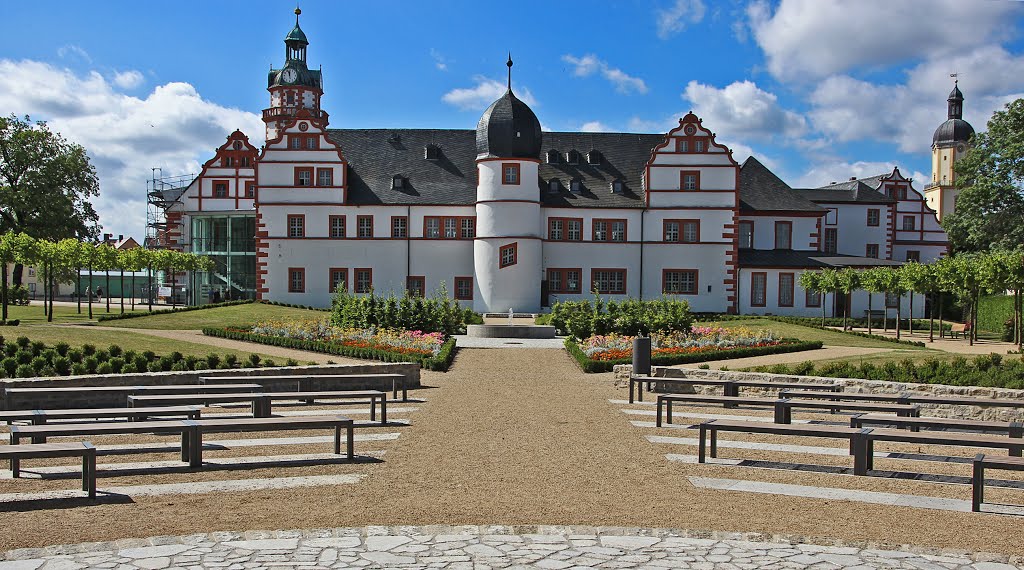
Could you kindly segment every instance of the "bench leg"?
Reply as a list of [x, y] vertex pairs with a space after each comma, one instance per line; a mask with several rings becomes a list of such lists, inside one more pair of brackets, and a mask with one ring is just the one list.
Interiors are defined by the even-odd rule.
[[371, 397], [370, 412], [370, 420], [373, 421], [376, 419], [376, 407], [377, 397]]
[[[734, 383], [730, 382], [723, 385], [723, 394], [728, 397], [738, 397], [739, 393], [739, 387]], [[738, 404], [732, 403], [725, 403], [723, 408], [727, 409], [736, 408]]]
[[870, 454], [867, 443], [866, 438], [856, 436], [851, 438], [850, 444], [851, 448], [851, 452], [854, 458], [854, 474], [860, 476], [866, 475], [868, 468], [868, 457]]
[[354, 423], [349, 423], [347, 426], [347, 458], [350, 462], [354, 460]]
[[334, 454], [339, 455], [341, 454], [340, 448], [341, 428], [340, 424], [335, 426], [334, 449]]
[[777, 424], [791, 424], [791, 409], [782, 402], [776, 402], [774, 412], [774, 422]]
[[[660, 398], [657, 400], [656, 423], [656, 427], [662, 427], [662, 408], [663, 402]], [[632, 394], [632, 387], [631, 389], [631, 396]]]
[[874, 455], [873, 446], [873, 440], [865, 438], [864, 450], [865, 458], [865, 464], [866, 470], [873, 470], [873, 463]]
[[629, 390], [628, 403], [634, 403], [634, 391], [635, 383], [634, 379], [630, 376], [629, 383]]
[[202, 466], [202, 432], [200, 428], [195, 428], [190, 432], [189, 455], [189, 466], [192, 468], [198, 468]]
[[386, 410], [387, 402], [386, 396], [382, 396], [380, 399], [381, 419], [381, 424], [382, 426], [387, 424]]
[[710, 455], [713, 459], [718, 457], [717, 450], [718, 430], [713, 428], [710, 431]]
[[698, 463], [706, 463], [706, 441], [705, 441], [707, 429], [705, 425], [701, 424], [699, 427], [699, 434], [698, 457]]
[[1020, 446], [1014, 446], [1016, 447], [1011, 447], [1009, 450], [1009, 455], [1012, 456], [1017, 457], [1021, 457], [1022, 455], [1022, 447]]
[[672, 411], [673, 401], [669, 399], [666, 403], [666, 422], [671, 425], [672, 423]]
[[972, 512], [981, 512], [981, 505], [984, 499], [984, 464], [976, 459], [973, 465], [972, 484]]
[[181, 462], [190, 462], [190, 438], [191, 440], [190, 430], [182, 431], [181, 438]]
[[[645, 382], [638, 382], [637, 389], [637, 401], [642, 402], [643, 400], [643, 394], [645, 387]], [[647, 383], [646, 386], [649, 390], [649, 383]]]

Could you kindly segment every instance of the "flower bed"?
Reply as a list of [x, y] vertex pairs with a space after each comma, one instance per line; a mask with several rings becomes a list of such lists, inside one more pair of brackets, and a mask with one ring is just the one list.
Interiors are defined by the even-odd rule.
[[[756, 331], [740, 327], [730, 329], [718, 327], [707, 327], [697, 326], [689, 333], [652, 334], [652, 364], [668, 365], [715, 360], [748, 357], [821, 348], [822, 343], [778, 338], [769, 330]], [[610, 371], [615, 364], [627, 364], [631, 362], [634, 336], [612, 335], [593, 336], [579, 343], [567, 338], [566, 349], [575, 357], [585, 372], [595, 372]]]
[[208, 335], [338, 355], [391, 362], [406, 361], [420, 362], [423, 367], [432, 370], [446, 371], [454, 357], [455, 339], [446, 339], [442, 333], [425, 333], [418, 331], [343, 328], [332, 326], [326, 318], [303, 321], [263, 321], [249, 328], [203, 328], [203, 333]]

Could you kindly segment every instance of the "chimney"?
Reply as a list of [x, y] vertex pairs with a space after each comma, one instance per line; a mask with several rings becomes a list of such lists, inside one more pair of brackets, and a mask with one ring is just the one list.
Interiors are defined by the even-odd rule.
[[117, 241], [120, 243], [121, 242], [124, 240], [123, 235], [124, 234], [119, 234], [118, 237]]
[[848, 179], [851, 181], [857, 180], [856, 179], [856, 177], [854, 176], [852, 176]]

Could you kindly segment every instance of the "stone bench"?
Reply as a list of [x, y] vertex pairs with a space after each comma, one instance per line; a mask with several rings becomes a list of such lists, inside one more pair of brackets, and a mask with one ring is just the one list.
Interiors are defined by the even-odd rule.
[[356, 384], [369, 381], [390, 384], [393, 399], [398, 399], [398, 390], [401, 389], [403, 402], [408, 400], [408, 383], [405, 376], [401, 374], [381, 373], [369, 373], [367, 374], [318, 374], [251, 376], [200, 376], [199, 383], [213, 382], [228, 383], [238, 382], [249, 383], [255, 382], [264, 387], [268, 383], [294, 383], [296, 391], [334, 390], [334, 388], [325, 389], [321, 384], [327, 383]]
[[[370, 399], [370, 418], [373, 422], [376, 418], [376, 409], [378, 401], [380, 406], [381, 425], [386, 425], [387, 399], [385, 392], [374, 390], [367, 390], [363, 391], [314, 391], [292, 392], [276, 392], [262, 393], [271, 400], [299, 400], [311, 405], [317, 400]], [[266, 416], [272, 415], [269, 408]]]
[[189, 446], [190, 452], [188, 459], [190, 467], [197, 468], [202, 466], [203, 435], [207, 433], [229, 433], [259, 431], [302, 430], [324, 428], [334, 429], [334, 454], [341, 454], [341, 430], [347, 430], [346, 454], [349, 461], [354, 460], [354, 421], [344, 416], [311, 416], [309, 417], [204, 419], [198, 420], [183, 420], [182, 423], [191, 427], [190, 435], [191, 441]]
[[1012, 438], [989, 435], [985, 434], [937, 432], [910, 432], [905, 430], [873, 429], [867, 429], [865, 437], [868, 455], [868, 470], [873, 469], [873, 454], [874, 442], [879, 441], [928, 445], [937, 445], [1007, 449], [1010, 456], [1020, 457], [1024, 448], [1024, 440], [1017, 438]]
[[[50, 410], [28, 410], [0, 412], [0, 420], [5, 421], [10, 424], [16, 421], [28, 421], [32, 425], [43, 425], [54, 419], [69, 419], [80, 420], [92, 418], [97, 419], [125, 418], [130, 421], [144, 420], [154, 416], [184, 416], [189, 419], [198, 419], [201, 415], [201, 408], [194, 406], [169, 406], [167, 407], [113, 408]], [[43, 443], [45, 439], [34, 438], [32, 443]]]
[[96, 448], [89, 442], [37, 444], [0, 446], [0, 459], [9, 459], [13, 478], [18, 478], [20, 474], [20, 460], [38, 458], [82, 457], [82, 490], [87, 492], [90, 499], [96, 498]]
[[1020, 422], [1005, 422], [955, 419], [932, 417], [898, 417], [882, 414], [858, 414], [851, 417], [850, 423], [851, 427], [863, 427], [871, 425], [880, 426], [893, 426], [909, 428], [913, 431], [917, 431], [921, 428], [944, 430], [958, 430], [1001, 433], [1016, 438], [1024, 437], [1024, 425]]
[[197, 393], [215, 393], [249, 391], [255, 391], [263, 389], [260, 384], [231, 384], [197, 385], [190, 384], [160, 385], [104, 386], [75, 386], [27, 388], [5, 388], [4, 393], [7, 409], [18, 410], [17, 398], [45, 396], [73, 399], [85, 395], [121, 394], [126, 398], [132, 395], [158, 394]]
[[920, 415], [918, 407], [913, 405], [895, 404], [886, 402], [836, 401], [793, 399], [784, 398], [775, 401], [775, 424], [790, 424], [792, 420], [792, 410], [796, 408], [803, 409], [823, 409], [833, 411], [846, 410], [876, 412], [893, 412], [900, 416], [908, 416], [915, 417]]
[[1024, 458], [1018, 457], [997, 457], [978, 453], [973, 460], [972, 487], [972, 512], [981, 512], [981, 506], [984, 501], [984, 473], [986, 468], [1019, 471], [1024, 471]]
[[657, 402], [656, 427], [662, 427], [662, 419], [663, 405], [667, 423], [672, 424], [672, 406], [674, 402], [716, 404], [722, 404], [728, 407], [734, 407], [738, 405], [744, 405], [756, 407], [774, 407], [777, 401], [775, 398], [741, 397], [718, 395], [692, 394], [658, 394]]
[[269, 397], [261, 393], [217, 393], [215, 394], [176, 394], [154, 395], [131, 395], [127, 397], [129, 407], [144, 406], [151, 406], [159, 404], [199, 404], [208, 405], [212, 403], [228, 403], [251, 402], [253, 418], [269, 417], [271, 405]]
[[44, 443], [48, 437], [77, 437], [87, 435], [112, 435], [135, 434], [180, 435], [181, 439], [181, 453], [182, 461], [186, 461], [189, 455], [189, 434], [192, 428], [183, 422], [198, 420], [166, 420], [168, 421], [94, 423], [74, 424], [62, 423], [24, 426], [16, 425], [10, 426], [10, 445], [18, 445], [23, 437]]

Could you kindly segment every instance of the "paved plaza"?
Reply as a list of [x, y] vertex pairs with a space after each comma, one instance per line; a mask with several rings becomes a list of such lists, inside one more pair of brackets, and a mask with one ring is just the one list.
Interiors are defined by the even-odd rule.
[[1005, 556], [863, 544], [859, 545], [813, 544], [794, 538], [656, 529], [544, 526], [517, 527], [509, 526], [403, 526], [277, 531], [222, 532], [16, 550], [0, 556], [0, 570], [41, 570], [81, 568], [157, 569], [166, 568], [372, 568], [387, 567], [460, 569], [519, 568], [566, 569], [601, 568], [730, 568], [741, 569], [766, 568], [992, 570], [1012, 569]]

